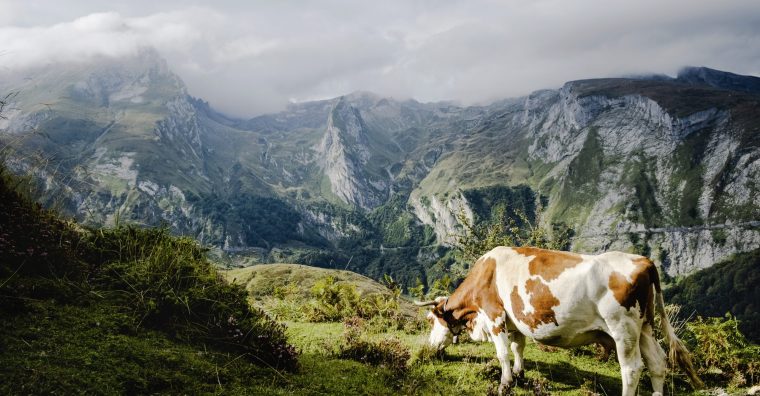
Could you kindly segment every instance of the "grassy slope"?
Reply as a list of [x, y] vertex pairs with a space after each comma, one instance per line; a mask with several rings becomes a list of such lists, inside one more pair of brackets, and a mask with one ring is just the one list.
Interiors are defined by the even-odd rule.
[[[262, 296], [271, 295], [274, 289], [278, 287], [283, 287], [290, 284], [296, 284], [302, 290], [305, 297], [309, 295], [311, 289], [317, 281], [328, 276], [333, 276], [338, 283], [350, 283], [356, 286], [357, 291], [363, 296], [371, 294], [382, 294], [390, 297], [391, 292], [383, 285], [365, 276], [350, 271], [326, 269], [297, 264], [265, 264], [230, 270], [221, 272], [224, 277], [231, 282], [245, 285], [254, 301]], [[416, 313], [416, 309], [410, 302], [404, 300], [401, 308], [412, 316]]]
[[221, 279], [195, 243], [183, 238], [174, 238], [159, 230], [108, 229], [86, 230], [63, 220], [16, 192], [24, 187], [24, 181], [8, 174], [0, 163], [0, 334], [0, 394], [71, 394], [104, 393], [144, 394], [152, 393], [193, 394], [221, 392], [240, 393], [264, 393], [263, 386], [269, 386], [274, 372], [265, 363], [267, 351], [241, 348], [263, 346], [267, 340], [279, 334], [284, 343], [285, 331], [270, 321], [268, 327], [255, 328], [255, 322], [265, 317], [245, 304], [245, 290], [229, 285]]
[[[339, 323], [321, 323], [287, 322], [289, 341], [299, 349], [302, 368], [299, 374], [285, 374], [266, 391], [272, 394], [370, 394], [375, 395], [398, 394], [485, 394], [497, 384], [499, 372], [492, 343], [465, 342], [448, 348], [446, 356], [441, 360], [419, 362], [412, 358], [406, 377], [397, 378], [387, 369], [338, 358], [334, 355], [342, 342], [343, 326]], [[526, 379], [520, 381], [513, 394], [522, 395], [534, 394], [534, 387], [539, 383], [551, 394], [563, 395], [620, 394], [619, 368], [614, 357], [605, 362], [597, 360], [591, 347], [572, 351], [562, 350], [543, 350], [530, 341], [526, 349]], [[300, 284], [306, 295], [316, 280], [331, 275], [340, 281], [353, 283], [362, 294], [379, 292], [388, 293], [385, 287], [370, 279], [349, 271], [332, 270], [292, 264], [270, 264], [225, 271], [224, 275], [228, 280], [245, 284], [253, 300], [272, 293], [273, 288], [293, 282]], [[409, 348], [413, 356], [427, 343], [427, 333], [410, 334], [403, 331], [383, 330], [372, 332], [370, 328], [364, 335], [370, 339], [379, 340], [392, 337], [399, 339]], [[648, 379], [642, 379], [640, 395], [652, 394]], [[679, 385], [678, 394], [685, 394], [684, 383], [676, 381]]]
[[254, 297], [265, 294], [270, 294], [275, 287], [281, 287], [291, 283], [295, 283], [302, 287], [306, 295], [316, 281], [327, 276], [332, 276], [339, 282], [348, 282], [353, 283], [361, 294], [378, 293], [388, 293], [387, 288], [375, 281], [362, 275], [349, 271], [327, 269], [297, 264], [265, 264], [224, 271], [223, 275], [231, 282], [244, 284]]
[[[288, 323], [289, 340], [301, 350], [302, 373], [285, 377], [286, 389], [296, 394], [353, 394], [357, 393], [378, 395], [395, 394], [451, 394], [484, 395], [497, 385], [499, 372], [492, 344], [468, 342], [450, 346], [444, 359], [424, 362], [412, 362], [405, 378], [397, 379], [384, 369], [336, 358], [330, 355], [341, 341], [342, 325], [337, 323]], [[526, 379], [520, 380], [512, 393], [518, 395], [532, 395], [537, 383], [543, 383], [543, 389], [553, 395], [614, 395], [620, 392], [619, 368], [614, 358], [604, 362], [597, 360], [585, 348], [574, 354], [566, 350], [542, 351], [535, 343], [529, 343], [525, 351]], [[398, 338], [411, 349], [413, 356], [426, 342], [427, 334], [408, 335], [402, 332], [384, 332], [368, 335], [373, 339], [392, 337]], [[639, 395], [650, 395], [651, 391], [648, 379], [642, 379]], [[678, 394], [689, 394], [683, 387], [674, 391]], [[272, 388], [273, 395], [283, 390]]]
[[159, 331], [143, 329], [134, 332], [131, 320], [127, 315], [118, 312], [107, 302], [85, 305], [59, 304], [50, 300], [27, 303], [23, 314], [4, 316], [0, 326], [0, 393], [5, 395], [18, 394], [83, 394], [88, 393], [105, 394], [124, 393], [131, 394], [160, 393], [183, 394], [216, 393], [267, 393], [274, 371], [254, 364], [233, 354], [181, 341]]

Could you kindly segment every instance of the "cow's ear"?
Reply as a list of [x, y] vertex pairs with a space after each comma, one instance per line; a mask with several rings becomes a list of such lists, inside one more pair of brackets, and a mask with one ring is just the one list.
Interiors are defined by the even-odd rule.
[[448, 301], [448, 296], [444, 296], [446, 297], [437, 297], [435, 300], [436, 304], [432, 311], [437, 311], [437, 314], [442, 315], [446, 310], [446, 305]]

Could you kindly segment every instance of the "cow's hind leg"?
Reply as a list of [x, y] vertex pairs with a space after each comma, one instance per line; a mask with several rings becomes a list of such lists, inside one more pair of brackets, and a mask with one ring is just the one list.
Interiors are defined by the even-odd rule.
[[512, 385], [512, 374], [510, 368], [510, 364], [508, 356], [509, 340], [506, 331], [499, 331], [497, 334], [491, 333], [491, 337], [496, 349], [497, 357], [500, 363], [502, 370], [500, 384], [498, 390], [499, 395], [504, 394], [507, 389]]
[[633, 396], [635, 395], [643, 365], [639, 343], [641, 330], [641, 325], [632, 320], [623, 320], [615, 326], [611, 326], [611, 335], [615, 342], [618, 359], [620, 365], [623, 387], [622, 396]]
[[523, 353], [525, 346], [526, 342], [526, 338], [523, 334], [518, 331], [513, 331], [509, 333], [510, 343], [510, 348], [513, 353], [514, 359], [514, 365], [512, 371], [515, 377], [519, 377], [523, 375], [524, 366], [523, 359]]
[[640, 341], [641, 354], [648, 369], [654, 391], [653, 396], [663, 396], [664, 382], [667, 369], [666, 358], [666, 354], [654, 338], [652, 331], [652, 326], [649, 324], [645, 324], [642, 330]]

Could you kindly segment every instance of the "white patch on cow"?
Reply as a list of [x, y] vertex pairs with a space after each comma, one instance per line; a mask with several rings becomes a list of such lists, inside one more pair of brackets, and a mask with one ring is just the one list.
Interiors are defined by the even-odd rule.
[[624, 275], [630, 284], [633, 280], [630, 275], [637, 269], [637, 265], [632, 261], [642, 256], [618, 252], [611, 252], [600, 255], [600, 259], [602, 257], [607, 260], [609, 266], [614, 267], [616, 271]]
[[469, 334], [471, 339], [475, 341], [490, 341], [490, 335], [487, 328], [487, 324], [488, 318], [486, 313], [481, 309], [476, 317], [473, 321], [472, 329]]
[[497, 289], [500, 297], [504, 303], [506, 308], [511, 308], [509, 296], [514, 286], [522, 287], [524, 294], [524, 285], [519, 285], [525, 281], [519, 282], [530, 277], [528, 266], [533, 256], [523, 256], [511, 248], [501, 247], [497, 247], [489, 252], [483, 257], [496, 259], [496, 277]]
[[447, 326], [442, 325], [436, 316], [430, 311], [427, 316], [433, 323], [433, 327], [430, 334], [429, 341], [430, 345], [440, 350], [445, 348], [453, 342], [453, 334]]

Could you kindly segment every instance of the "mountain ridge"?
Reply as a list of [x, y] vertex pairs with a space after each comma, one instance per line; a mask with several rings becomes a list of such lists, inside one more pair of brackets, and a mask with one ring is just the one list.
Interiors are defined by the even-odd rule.
[[[545, 225], [562, 223], [576, 230], [573, 249], [591, 252], [615, 248], [652, 255], [671, 275], [686, 274], [739, 252], [760, 246], [757, 183], [760, 177], [758, 100], [753, 78], [701, 68], [686, 69], [676, 77], [573, 80], [555, 90], [541, 90], [521, 98], [505, 99], [483, 106], [460, 107], [448, 102], [422, 103], [412, 100], [401, 101], [361, 92], [321, 101], [292, 104], [282, 112], [242, 120], [222, 115], [201, 99], [190, 97], [180, 79], [160, 64], [157, 53], [145, 52], [130, 63], [113, 62], [56, 71], [67, 78], [50, 79], [43, 73], [17, 86], [3, 85], [1, 89], [20, 92], [13, 111], [0, 123], [3, 139], [23, 137], [10, 161], [18, 173], [33, 170], [44, 183], [50, 199], [64, 197], [66, 212], [93, 224], [111, 224], [117, 219], [148, 224], [169, 223], [176, 232], [192, 235], [203, 242], [231, 252], [248, 251], [259, 261], [297, 261], [324, 266], [358, 266], [351, 269], [376, 277], [388, 271], [407, 284], [443, 273], [451, 261], [442, 250], [425, 251], [427, 245], [444, 243], [459, 230], [458, 213], [476, 221], [496, 205], [532, 208], [537, 200], [545, 201]], [[63, 179], [23, 158], [36, 151], [54, 157]], [[469, 198], [476, 190], [491, 197], [486, 207], [475, 207]], [[399, 246], [414, 253], [392, 255], [384, 248]], [[53, 95], [54, 106], [37, 106], [46, 95]], [[722, 228], [698, 228], [710, 224], [727, 224]]]

